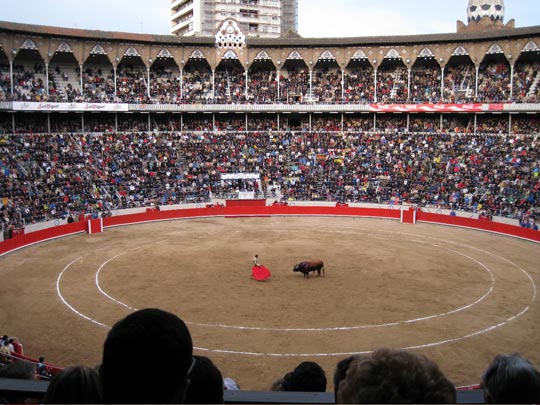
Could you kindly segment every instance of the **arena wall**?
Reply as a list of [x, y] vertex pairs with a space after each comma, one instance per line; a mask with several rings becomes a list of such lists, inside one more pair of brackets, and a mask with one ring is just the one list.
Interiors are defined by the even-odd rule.
[[0, 256], [34, 244], [66, 236], [87, 232], [93, 221], [94, 228], [97, 221], [101, 222], [103, 230], [113, 227], [139, 224], [151, 222], [214, 217], [261, 217], [284, 216], [313, 216], [375, 218], [382, 218], [392, 220], [402, 220], [402, 222], [420, 222], [466, 228], [510, 236], [534, 242], [540, 243], [540, 232], [521, 227], [493, 221], [426, 212], [420, 210], [416, 211], [414, 221], [403, 221], [402, 212], [416, 210], [412, 207], [380, 208], [354, 207], [349, 205], [321, 206], [292, 205], [248, 206], [217, 206], [210, 204], [206, 207], [169, 210], [159, 210], [155, 208], [147, 208], [144, 212], [140, 212], [114, 216], [97, 220], [85, 219], [80, 221], [51, 227], [28, 233], [21, 234], [0, 243]]

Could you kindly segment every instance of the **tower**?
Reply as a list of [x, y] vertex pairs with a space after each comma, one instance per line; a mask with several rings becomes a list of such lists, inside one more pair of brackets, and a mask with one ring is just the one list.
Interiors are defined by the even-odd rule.
[[515, 26], [515, 22], [512, 18], [507, 24], [504, 24], [505, 11], [504, 0], [469, 0], [467, 10], [467, 24], [460, 21], [457, 22], [457, 32], [472, 32], [487, 31], [505, 29], [513, 29]]
[[171, 34], [181, 36], [191, 36], [195, 35], [206, 36], [214, 36], [221, 24], [228, 19], [234, 19], [238, 24], [241, 30], [249, 37], [258, 37], [275, 38], [289, 32], [298, 32], [298, 0], [275, 0], [271, 1], [265, 0], [171, 0]]

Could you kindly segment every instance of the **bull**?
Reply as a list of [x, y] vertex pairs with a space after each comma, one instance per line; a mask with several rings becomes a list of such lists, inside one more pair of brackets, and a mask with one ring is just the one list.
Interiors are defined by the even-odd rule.
[[314, 261], [304, 261], [294, 266], [293, 272], [302, 272], [305, 278], [309, 278], [309, 273], [313, 271], [317, 272], [318, 276], [320, 276], [322, 272], [324, 278], [324, 264], [322, 260], [318, 260]]

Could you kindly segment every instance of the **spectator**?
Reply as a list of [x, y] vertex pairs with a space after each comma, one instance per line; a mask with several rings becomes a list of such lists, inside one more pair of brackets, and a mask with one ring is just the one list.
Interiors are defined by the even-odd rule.
[[[109, 332], [104, 344], [102, 364], [100, 368], [104, 403], [182, 403], [189, 383], [189, 372], [192, 366], [192, 355], [193, 347], [190, 333], [184, 322], [177, 315], [158, 309], [143, 309], [129, 315], [115, 324]], [[156, 342], [159, 346], [159, 352], [142, 350], [143, 342]]]
[[224, 382], [221, 372], [209, 358], [204, 356], [193, 356], [194, 360], [194, 366], [190, 375], [190, 384], [187, 390], [185, 398], [185, 403], [196, 404], [220, 404], [224, 403], [223, 395], [224, 387]]
[[72, 404], [76, 403], [81, 404], [94, 404], [101, 403], [102, 399], [102, 394], [101, 383], [99, 377], [99, 373], [94, 369], [84, 366], [73, 366], [65, 369], [53, 377], [48, 386], [47, 390], [43, 399], [43, 403], [48, 404]]
[[496, 356], [484, 372], [482, 376], [481, 388], [484, 390], [484, 398], [486, 403], [509, 403], [526, 404], [540, 403], [540, 374], [529, 361], [517, 354], [509, 355], [500, 355]]
[[44, 357], [40, 356], [38, 360], [37, 369], [38, 374], [41, 378], [42, 379], [49, 379], [52, 375], [49, 368], [45, 363]]
[[337, 404], [337, 395], [339, 388], [340, 384], [346, 376], [348, 368], [353, 361], [360, 358], [360, 356], [350, 356], [338, 362], [333, 376], [334, 392], [334, 400]]
[[282, 378], [276, 381], [273, 385], [273, 391], [287, 391], [310, 392], [325, 392], [326, 390], [327, 381], [325, 372], [318, 363], [307, 361], [299, 364], [293, 371], [288, 373]]
[[456, 388], [445, 376], [436, 364], [425, 356], [402, 350], [380, 349], [372, 353], [355, 360], [350, 365], [346, 376], [339, 386], [337, 403], [456, 403]]
[[2, 344], [4, 345], [0, 346], [0, 363], [7, 363], [11, 361], [11, 354], [12, 350], [10, 350], [9, 344]]
[[[34, 380], [36, 379], [35, 372], [35, 368], [32, 363], [25, 361], [19, 361], [7, 364], [0, 367], [0, 378], [15, 379]], [[8, 392], [0, 394], [0, 403], [20, 404], [29, 403], [39, 403], [39, 398], [25, 397], [18, 393], [11, 393]]]
[[24, 354], [23, 353], [23, 347], [21, 343], [19, 343], [18, 339], [14, 337], [13, 337], [9, 339], [9, 345], [11, 352], [20, 355]]

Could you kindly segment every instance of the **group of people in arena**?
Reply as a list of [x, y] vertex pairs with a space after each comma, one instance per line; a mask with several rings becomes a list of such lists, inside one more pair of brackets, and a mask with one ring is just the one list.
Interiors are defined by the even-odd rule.
[[476, 66], [469, 61], [450, 61], [443, 72], [437, 62], [427, 60], [414, 65], [410, 70], [400, 61], [384, 62], [376, 71], [365, 61], [352, 61], [343, 72], [335, 62], [320, 62], [311, 71], [303, 63], [286, 66], [278, 72], [271, 62], [247, 72], [237, 63], [228, 62], [213, 72], [205, 61], [188, 63], [182, 73], [175, 64], [158, 64], [151, 66], [149, 72], [144, 64], [121, 63], [115, 71], [109, 63], [83, 65], [82, 72], [78, 63], [70, 67], [51, 64], [48, 84], [43, 62], [28, 60], [16, 61], [13, 74], [14, 83], [12, 96], [9, 65], [0, 59], [0, 100], [68, 102], [103, 102], [183, 104], [190, 103], [288, 103], [361, 104], [377, 102], [388, 103], [456, 103], [485, 102], [536, 102], [540, 93], [540, 87], [532, 87], [540, 65], [538, 61], [527, 58], [518, 61], [512, 70], [506, 60], [494, 57], [486, 59], [479, 67], [477, 79]]
[[[224, 378], [221, 371], [209, 357], [194, 354], [191, 334], [185, 322], [174, 314], [160, 309], [149, 308], [136, 311], [119, 320], [110, 330], [103, 345], [102, 363], [95, 367], [81, 365], [67, 367], [53, 376], [43, 397], [0, 391], [0, 403], [207, 403], [224, 403], [224, 390], [239, 390], [238, 384], [232, 378]], [[457, 393], [455, 386], [436, 363], [424, 355], [409, 350], [381, 348], [369, 353], [349, 356], [338, 361], [333, 372], [334, 403], [456, 403]], [[480, 385], [486, 403], [540, 403], [540, 373], [531, 362], [518, 354], [505, 355], [496, 356], [483, 372]], [[317, 362], [303, 361], [268, 386], [271, 391], [324, 392], [329, 388], [325, 371]], [[17, 359], [0, 364], [0, 378], [37, 379], [39, 375], [38, 369], [30, 362]], [[155, 351], [141, 350], [141, 342], [159, 342], [160, 360], [156, 365]], [[142, 367], [152, 368], [143, 372]]]
[[[483, 135], [436, 133], [409, 134], [396, 132], [384, 133], [300, 132], [289, 131], [231, 132], [174, 132], [161, 132], [16, 134], [0, 135], [0, 218], [5, 228], [42, 221], [77, 216], [82, 213], [98, 214], [118, 209], [158, 205], [209, 202], [211, 198], [233, 198], [240, 191], [254, 191], [260, 197], [289, 200], [360, 202], [388, 204], [412, 203], [424, 207], [445, 208], [525, 220], [538, 220], [540, 213], [540, 176], [538, 139], [534, 136]], [[221, 179], [225, 173], [259, 173], [262, 183]]]

